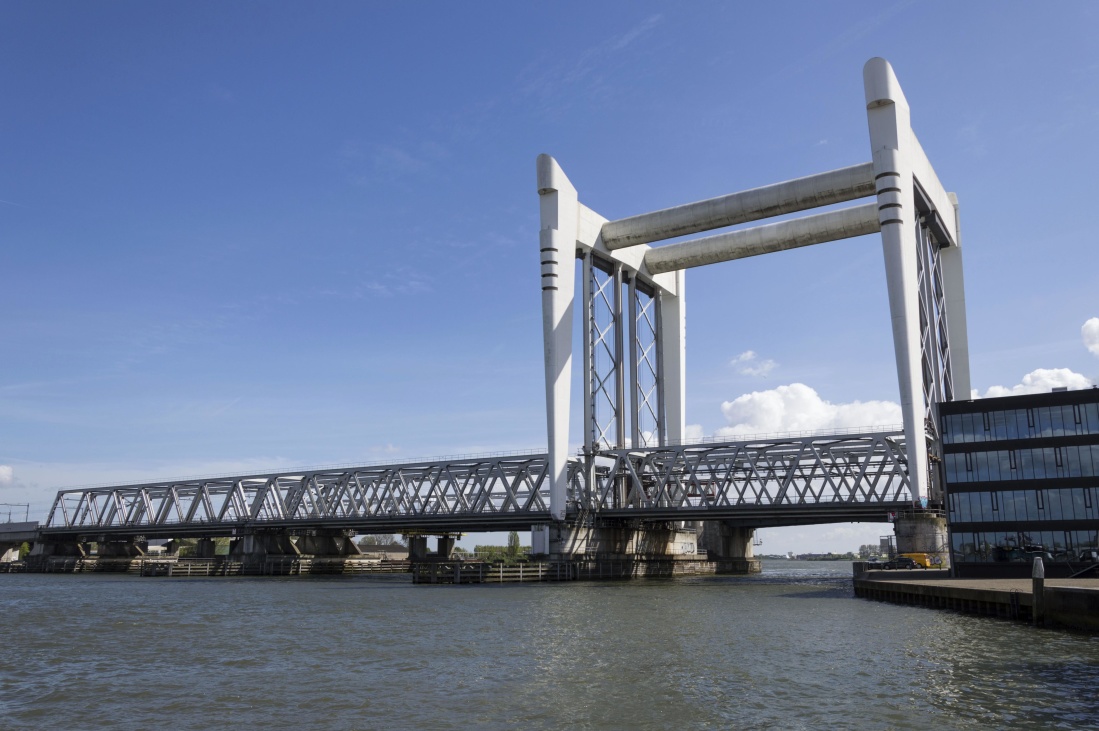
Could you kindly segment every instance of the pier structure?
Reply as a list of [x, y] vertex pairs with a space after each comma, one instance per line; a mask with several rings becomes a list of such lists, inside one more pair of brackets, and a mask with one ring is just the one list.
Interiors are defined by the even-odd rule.
[[[230, 538], [230, 558], [250, 566], [311, 560], [356, 561], [355, 533], [407, 533], [417, 562], [449, 560], [455, 533], [531, 529], [539, 557], [558, 562], [599, 561], [677, 567], [705, 560], [717, 570], [752, 571], [752, 534], [758, 528], [854, 521], [918, 520], [920, 511], [941, 505], [936, 404], [969, 394], [969, 371], [957, 199], [944, 189], [911, 128], [908, 103], [888, 62], [875, 57], [863, 69], [871, 159], [844, 168], [612, 221], [581, 203], [576, 189], [555, 159], [541, 154], [536, 163], [547, 420], [547, 451], [176, 480], [60, 491], [36, 537], [33, 559], [44, 566], [54, 557], [78, 557], [92, 542], [118, 558], [143, 556], [150, 538]], [[881, 234], [903, 425], [843, 433], [764, 435], [727, 440], [688, 440], [685, 433], [686, 269], [875, 233]], [[569, 435], [575, 322], [580, 322], [583, 434]], [[922, 536], [935, 525], [924, 522], [914, 531], [898, 531], [898, 550], [909, 551], [902, 536]], [[862, 200], [868, 201], [777, 222], [767, 219]], [[671, 238], [715, 231], [708, 236], [655, 246]], [[435, 553], [427, 551], [426, 536], [442, 536]]]

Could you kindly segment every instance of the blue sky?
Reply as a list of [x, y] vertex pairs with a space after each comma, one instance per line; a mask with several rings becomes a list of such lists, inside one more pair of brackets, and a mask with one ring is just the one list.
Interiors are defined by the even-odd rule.
[[[1069, 369], [1081, 383], [1099, 381], [1099, 344], [1089, 353], [1080, 328], [1099, 315], [1099, 272], [1094, 221], [1099, 121], [1099, 5], [1092, 3], [435, 3], [7, 3], [0, 7], [0, 432], [0, 502], [30, 502], [32, 517], [42, 517], [57, 488], [70, 485], [544, 446], [545, 431], [534, 160], [541, 151], [555, 155], [589, 206], [611, 219], [866, 161], [870, 158], [860, 69], [872, 55], [890, 59], [911, 103], [913, 127], [947, 188], [960, 196], [974, 389], [1012, 388], [1037, 369]], [[721, 406], [743, 395], [801, 383], [830, 405], [898, 400], [879, 239], [865, 237], [688, 272], [688, 421], [708, 434], [733, 425]], [[765, 532], [763, 551], [853, 548], [882, 532], [877, 525]]]

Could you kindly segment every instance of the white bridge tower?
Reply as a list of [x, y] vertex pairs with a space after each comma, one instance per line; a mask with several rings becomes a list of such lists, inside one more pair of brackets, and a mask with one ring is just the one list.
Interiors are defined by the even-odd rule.
[[[944, 189], [911, 128], [909, 106], [889, 62], [874, 57], [863, 68], [872, 160], [853, 166], [610, 222], [579, 202], [576, 190], [554, 158], [541, 154], [536, 164], [541, 213], [540, 250], [546, 377], [550, 510], [554, 520], [565, 520], [569, 494], [569, 423], [574, 321], [578, 315], [583, 328], [584, 408], [584, 453], [589, 467], [600, 450], [665, 446], [683, 440], [685, 419], [684, 269], [879, 232], [882, 243], [906, 443], [908, 472], [914, 499], [942, 499], [932, 464], [939, 442], [935, 404], [969, 396], [970, 385], [960, 237], [956, 197]], [[763, 220], [785, 214], [872, 197], [871, 202], [779, 222], [766, 223], [658, 247], [649, 246], [662, 240]], [[580, 260], [581, 296], [577, 310], [575, 258]]]

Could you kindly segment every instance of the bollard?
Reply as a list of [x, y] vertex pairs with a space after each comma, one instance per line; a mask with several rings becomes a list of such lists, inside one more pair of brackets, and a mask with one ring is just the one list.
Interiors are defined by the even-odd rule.
[[1045, 576], [1043, 559], [1039, 556], [1035, 556], [1033, 563], [1032, 574], [1032, 622], [1034, 626], [1042, 626], [1044, 622], [1044, 580]]

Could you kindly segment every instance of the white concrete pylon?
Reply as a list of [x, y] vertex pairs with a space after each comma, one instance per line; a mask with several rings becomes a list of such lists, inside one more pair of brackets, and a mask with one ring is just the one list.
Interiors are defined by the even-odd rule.
[[969, 361], [967, 323], [965, 304], [964, 279], [961, 245], [960, 220], [957, 196], [949, 192], [949, 197], [955, 212], [955, 245], [941, 249], [940, 256], [942, 261], [944, 294], [946, 307], [951, 353], [951, 368], [955, 400], [968, 400], [971, 396], [970, 366]]
[[548, 445], [548, 473], [551, 517], [559, 521], [565, 519], [568, 482], [567, 462], [568, 458], [576, 247], [578, 218], [578, 200], [576, 190], [555, 160], [548, 155], [542, 154], [537, 159], [537, 187], [540, 203], [540, 247]]
[[659, 295], [660, 363], [662, 385], [662, 412], [664, 420], [664, 428], [661, 434], [665, 444], [681, 444], [685, 437], [685, 410], [686, 388], [685, 353], [685, 273], [681, 270], [674, 273], [676, 281], [674, 294], [662, 289]]
[[929, 482], [924, 419], [925, 409], [924, 403], [917, 261], [916, 219], [911, 151], [917, 147], [911, 130], [909, 106], [891, 66], [885, 59], [875, 57], [864, 65], [864, 86], [876, 186], [903, 422], [905, 431], [908, 468], [914, 501], [928, 495]]

